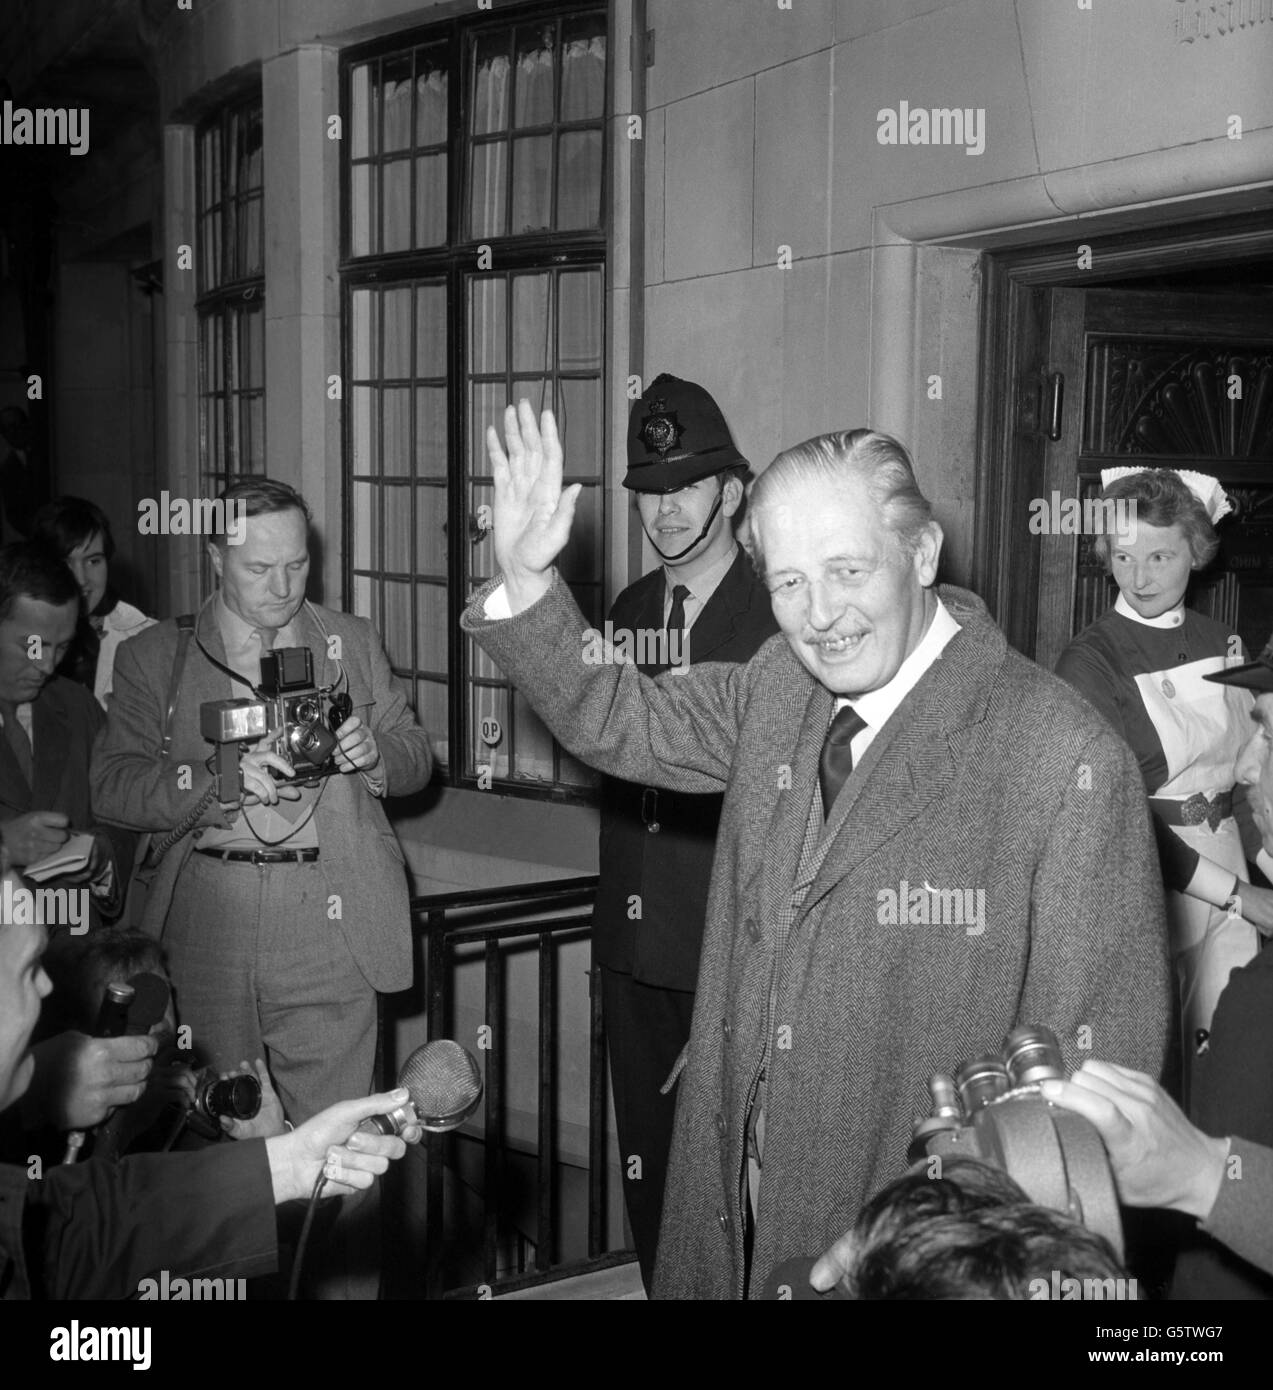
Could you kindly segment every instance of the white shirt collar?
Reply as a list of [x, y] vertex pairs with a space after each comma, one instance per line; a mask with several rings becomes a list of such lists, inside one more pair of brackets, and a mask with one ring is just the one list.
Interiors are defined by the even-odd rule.
[[945, 647], [961, 629], [958, 623], [938, 596], [935, 612], [927, 630], [914, 651], [904, 660], [892, 679], [882, 687], [853, 698], [839, 697], [835, 706], [837, 712], [845, 705], [851, 705], [872, 730], [881, 728], [941, 654]]
[[667, 565], [663, 565], [666, 587], [666, 592], [670, 595], [677, 585], [684, 585], [689, 591], [690, 596], [705, 605], [712, 596], [735, 561], [739, 547], [735, 544], [726, 555], [704, 573], [699, 575], [692, 584], [677, 575], [676, 571], [671, 569]]
[[1184, 623], [1184, 602], [1183, 598], [1176, 606], [1167, 612], [1154, 618], [1145, 617], [1135, 611], [1120, 591], [1114, 606], [1115, 612], [1126, 618], [1145, 626], [1162, 629], [1175, 629]]

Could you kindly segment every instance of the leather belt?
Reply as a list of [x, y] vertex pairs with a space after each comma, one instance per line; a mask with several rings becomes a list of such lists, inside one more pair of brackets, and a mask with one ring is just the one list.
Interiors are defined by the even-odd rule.
[[313, 847], [291, 850], [250, 850], [207, 848], [195, 846], [195, 852], [224, 862], [247, 863], [256, 865], [286, 863], [314, 862], [319, 858], [319, 848]]
[[1232, 792], [1223, 792], [1210, 799], [1204, 793], [1196, 793], [1184, 799], [1160, 798], [1150, 798], [1151, 805], [1155, 813], [1165, 822], [1172, 825], [1192, 826], [1207, 823], [1214, 832], [1221, 822], [1233, 815], [1233, 801]]

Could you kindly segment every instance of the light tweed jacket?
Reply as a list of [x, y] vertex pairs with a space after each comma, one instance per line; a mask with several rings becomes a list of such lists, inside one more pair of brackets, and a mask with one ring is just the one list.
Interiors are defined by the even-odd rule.
[[[1162, 890], [1139, 772], [1130, 750], [1070, 688], [1014, 651], [972, 593], [944, 587], [940, 595], [962, 628], [875, 739], [836, 803], [829, 848], [797, 909], [792, 896], [833, 698], [799, 663], [782, 637], [771, 639], [747, 665], [703, 665], [655, 682], [628, 666], [588, 665], [581, 660], [583, 619], [559, 578], [548, 595], [515, 619], [488, 621], [482, 612], [489, 585], [476, 595], [462, 621], [575, 755], [616, 777], [695, 792], [726, 788], [687, 1064], [682, 1074], [655, 1281], [656, 1297], [742, 1297], [744, 1133], [750, 1097], [769, 1036], [778, 1040], [768, 1065], [765, 1151], [749, 1287], [758, 1291], [776, 1263], [791, 1255], [820, 1253], [847, 1230], [864, 1199], [903, 1170], [913, 1120], [926, 1110], [926, 1078], [998, 1044], [1017, 1021], [1050, 1025], [1073, 1068], [1089, 1054], [1158, 1074], [1168, 1029], [1169, 1003]], [[985, 891], [985, 928], [880, 925], [879, 894], [911, 886]], [[776, 941], [783, 922], [790, 924], [780, 967]]]
[[[200, 704], [229, 696], [231, 681], [190, 644], [172, 727], [173, 741], [167, 763], [159, 755], [169, 682], [178, 643], [177, 622], [168, 619], [124, 643], [118, 650], [108, 721], [94, 748], [91, 772], [93, 805], [103, 819], [135, 830], [166, 832], [199, 800], [213, 778], [204, 765], [213, 747], [200, 733]], [[337, 775], [327, 780], [315, 814], [321, 853], [319, 862], [329, 893], [342, 898], [341, 931], [368, 985], [383, 992], [408, 988], [413, 976], [413, 960], [408, 883], [403, 854], [381, 804], [358, 775]], [[354, 713], [374, 732], [382, 759], [376, 769], [386, 797], [418, 791], [429, 779], [432, 757], [427, 733], [416, 723], [375, 630], [368, 621], [315, 604], [296, 615], [302, 639], [314, 654], [315, 680], [324, 685], [337, 679], [336, 665], [328, 659], [326, 634], [339, 638]], [[167, 852], [154, 875], [139, 926], [153, 936], [162, 936], [178, 877], [195, 845], [189, 834]], [[196, 635], [213, 657], [224, 663], [225, 648], [210, 604], [198, 614]], [[199, 818], [198, 826], [229, 826], [215, 799]], [[184, 766], [190, 769], [190, 789], [183, 789], [176, 772]], [[321, 631], [311, 613], [321, 617]]]

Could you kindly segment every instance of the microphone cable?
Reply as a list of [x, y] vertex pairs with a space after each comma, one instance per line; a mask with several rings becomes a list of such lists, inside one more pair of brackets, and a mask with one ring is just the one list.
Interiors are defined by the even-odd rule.
[[297, 1301], [305, 1252], [318, 1202], [327, 1183], [327, 1178], [325, 1172], [320, 1171], [310, 1195], [305, 1215], [295, 1251], [293, 1265], [288, 1288], [287, 1301]]

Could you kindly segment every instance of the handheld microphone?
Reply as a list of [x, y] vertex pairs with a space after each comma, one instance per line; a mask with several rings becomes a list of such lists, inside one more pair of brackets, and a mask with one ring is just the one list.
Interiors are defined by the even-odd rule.
[[[168, 1006], [171, 990], [167, 980], [152, 971], [141, 971], [130, 977], [125, 987], [132, 987], [133, 997], [127, 1007], [126, 1026], [118, 1033], [107, 1035], [99, 1032], [97, 1036], [147, 1036], [153, 1025], [163, 1020]], [[117, 1159], [134, 1139], [134, 1110], [132, 1104], [119, 1107], [100, 1124], [94, 1132], [92, 1151], [94, 1158]], [[166, 1049], [162, 1048], [153, 1061], [155, 1066], [163, 1065]], [[107, 986], [107, 997], [112, 989], [119, 986]]]
[[358, 1128], [371, 1132], [400, 1135], [409, 1127], [418, 1126], [431, 1133], [443, 1133], [458, 1127], [476, 1107], [482, 1095], [482, 1081], [476, 1060], [463, 1046], [452, 1040], [441, 1039], [429, 1042], [412, 1052], [401, 1069], [397, 1085], [409, 1090], [409, 1100], [388, 1114], [376, 1115], [362, 1122]]
[[[402, 1135], [407, 1128], [418, 1127], [430, 1133], [444, 1133], [457, 1127], [477, 1106], [483, 1087], [476, 1060], [463, 1046], [453, 1040], [440, 1039], [424, 1044], [409, 1055], [399, 1072], [398, 1085], [409, 1092], [409, 1099], [389, 1113], [372, 1116], [358, 1124], [359, 1130], [386, 1135]], [[327, 1180], [320, 1174], [312, 1194], [297, 1244], [288, 1294], [289, 1301], [297, 1298], [305, 1250], [316, 1206]]]
[[[135, 994], [134, 986], [124, 983], [109, 983], [103, 997], [92, 1036], [98, 1038], [111, 1038], [123, 1035], [127, 1027], [129, 1010]], [[86, 1137], [86, 1131], [75, 1130], [68, 1133], [66, 1147], [62, 1161], [64, 1165], [74, 1164], [79, 1159]]]
[[93, 1036], [97, 1038], [111, 1038], [123, 1035], [127, 1028], [130, 1007], [137, 991], [131, 983], [108, 983], [100, 1006]]
[[[168, 982], [160, 976], [150, 971], [142, 971], [130, 977], [126, 987], [131, 987], [133, 995], [128, 1007], [125, 1032], [130, 1036], [143, 1036], [148, 1034], [153, 1026], [164, 1018], [171, 992]], [[99, 1036], [118, 1036], [114, 1035], [99, 1034]]]

